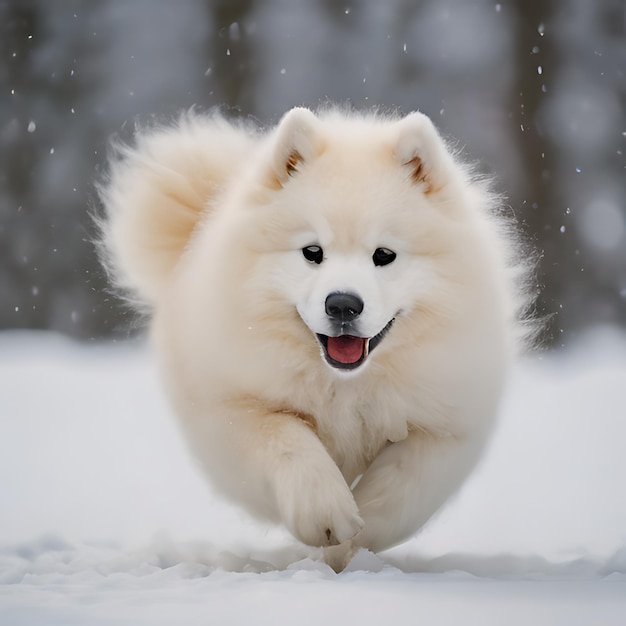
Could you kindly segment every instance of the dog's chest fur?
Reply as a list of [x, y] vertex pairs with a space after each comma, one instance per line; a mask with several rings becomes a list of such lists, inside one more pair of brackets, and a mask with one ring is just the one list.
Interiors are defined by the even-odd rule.
[[400, 402], [389, 402], [374, 390], [364, 394], [362, 387], [338, 384], [330, 389], [330, 393], [318, 398], [313, 415], [318, 435], [349, 484], [364, 472], [383, 447], [390, 442], [400, 441], [406, 437], [408, 432], [407, 412], [402, 407]]

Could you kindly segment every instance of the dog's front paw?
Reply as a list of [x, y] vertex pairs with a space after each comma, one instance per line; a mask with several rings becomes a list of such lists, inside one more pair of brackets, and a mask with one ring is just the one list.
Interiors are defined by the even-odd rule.
[[322, 469], [302, 466], [292, 467], [281, 476], [277, 486], [277, 496], [282, 520], [291, 533], [303, 543], [313, 546], [328, 546], [340, 544], [352, 538], [360, 531], [364, 524], [353, 496], [343, 477], [336, 466], [328, 464]]
[[340, 544], [326, 547], [323, 551], [323, 561], [333, 569], [337, 573], [342, 572], [346, 567], [358, 549], [356, 543], [352, 540]]

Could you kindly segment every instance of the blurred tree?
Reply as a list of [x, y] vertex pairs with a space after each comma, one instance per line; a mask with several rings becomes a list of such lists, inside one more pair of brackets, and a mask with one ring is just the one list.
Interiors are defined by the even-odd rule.
[[[624, 160], [619, 129], [624, 122], [625, 66], [619, 62], [625, 60], [624, 3], [606, 0], [593, 3], [577, 2], [529, 2], [517, 0], [517, 80], [512, 95], [512, 111], [521, 131], [519, 145], [525, 168], [525, 197], [519, 212], [541, 253], [538, 269], [539, 294], [538, 311], [548, 316], [547, 343], [564, 344], [568, 335], [578, 332], [589, 321], [625, 324], [626, 320], [626, 238], [624, 232], [624, 204], [626, 196], [623, 173]], [[607, 243], [611, 217], [616, 229], [614, 246], [601, 244], [598, 250], [589, 245], [588, 232], [596, 229]], [[606, 209], [604, 213], [593, 208], [599, 203]]]
[[549, 23], [553, 2], [529, 2], [525, 0], [516, 0], [516, 79], [512, 84], [510, 109], [514, 126], [520, 130], [518, 145], [524, 167], [523, 176], [524, 198], [516, 198], [519, 205], [514, 208], [533, 244], [538, 248], [537, 281], [537, 312], [546, 318], [546, 339], [548, 343], [552, 342], [561, 322], [555, 317], [559, 312], [558, 304], [561, 300], [562, 278], [557, 270], [559, 262], [565, 255], [564, 247], [570, 239], [559, 236], [559, 219], [555, 210], [552, 174], [553, 160], [556, 155], [549, 138], [541, 130], [537, 122], [542, 101], [545, 97], [545, 76], [555, 72], [555, 53], [552, 37], [545, 38], [545, 25]]
[[[85, 37], [83, 31], [91, 14], [101, 3], [96, 1], [81, 15], [85, 22], [72, 12], [72, 2], [65, 5], [69, 12], [58, 12], [39, 2], [12, 2], [2, 6], [4, 34], [0, 61], [4, 66], [3, 84], [10, 88], [10, 94], [4, 93], [1, 106], [8, 121], [2, 130], [2, 149], [0, 153], [0, 242], [2, 294], [0, 301], [0, 326], [21, 328], [51, 328], [82, 338], [99, 335], [122, 314], [115, 300], [106, 297], [106, 282], [93, 251], [93, 228], [87, 208], [90, 184], [99, 155], [93, 150], [102, 140], [97, 131], [98, 125], [87, 117], [74, 115], [87, 96], [96, 90], [95, 76], [78, 68], [77, 61], [97, 52], [98, 39]], [[113, 314], [99, 315], [100, 309], [113, 307]], [[60, 39], [56, 30], [60, 26], [65, 37]]]
[[[39, 28], [38, 12], [33, 4], [22, 5], [12, 4], [0, 6], [0, 19], [5, 25], [4, 36], [0, 38], [0, 77], [5, 90], [4, 96], [0, 101], [1, 118], [6, 121], [2, 128], [2, 149], [0, 153], [0, 282], [0, 327], [21, 326], [46, 327], [48, 313], [47, 294], [39, 293], [36, 256], [38, 247], [48, 242], [34, 238], [39, 217], [33, 191], [34, 164], [41, 158], [41, 148], [34, 134], [35, 127], [31, 123], [34, 101], [30, 79], [33, 52], [38, 42]], [[24, 285], [32, 285], [30, 292], [24, 289]], [[49, 240], [49, 229], [43, 235]]]
[[248, 114], [254, 111], [254, 96], [260, 49], [252, 50], [252, 37], [245, 31], [249, 22], [249, 17], [253, 4], [252, 0], [218, 0], [208, 2], [209, 11], [213, 13], [214, 35], [208, 39], [211, 66], [208, 72], [211, 76], [211, 99], [239, 111]]

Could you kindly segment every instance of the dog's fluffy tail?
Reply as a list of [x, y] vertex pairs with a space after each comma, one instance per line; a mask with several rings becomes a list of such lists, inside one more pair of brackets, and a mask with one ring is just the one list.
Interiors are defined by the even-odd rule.
[[211, 207], [230, 179], [244, 162], [255, 141], [255, 133], [241, 124], [231, 124], [216, 113], [205, 117], [187, 112], [173, 126], [139, 131], [134, 146], [116, 145], [107, 178], [98, 188], [105, 214], [97, 218], [100, 233], [99, 248], [101, 257], [113, 283], [137, 304], [151, 305], [158, 299], [169, 277], [179, 260], [199, 220]]

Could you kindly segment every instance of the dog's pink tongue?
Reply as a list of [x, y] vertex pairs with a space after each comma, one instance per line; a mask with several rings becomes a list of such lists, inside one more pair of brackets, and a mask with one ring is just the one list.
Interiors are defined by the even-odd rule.
[[364, 352], [366, 339], [364, 338], [347, 335], [336, 337], [329, 337], [327, 347], [328, 353], [331, 358], [339, 363], [350, 364], [357, 362], [362, 357]]

